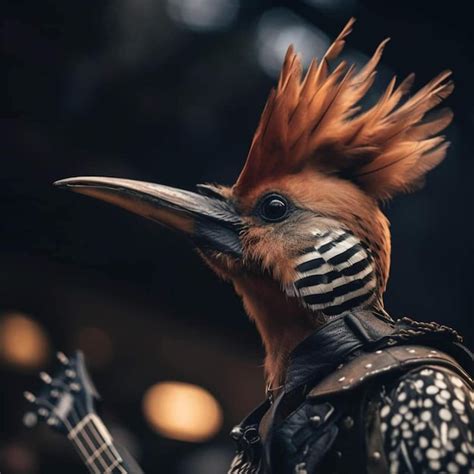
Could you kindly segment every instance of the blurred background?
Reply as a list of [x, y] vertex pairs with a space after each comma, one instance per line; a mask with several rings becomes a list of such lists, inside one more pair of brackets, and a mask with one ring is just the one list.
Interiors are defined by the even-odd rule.
[[[256, 125], [288, 44], [293, 42], [307, 63], [312, 55], [319, 56], [352, 14], [358, 19], [344, 57], [358, 64], [366, 59], [384, 37], [391, 36], [373, 93], [376, 97], [393, 73], [403, 77], [415, 70], [417, 88], [445, 68], [453, 68], [456, 91], [448, 103], [455, 110], [455, 122], [447, 132], [452, 144], [446, 161], [430, 175], [425, 190], [385, 206], [393, 229], [393, 267], [385, 302], [392, 315], [444, 322], [463, 332], [472, 349], [472, 194], [474, 102], [474, 59], [469, 2], [409, 0], [390, 2], [355, 0], [97, 0], [65, 1], [12, 0], [4, 2], [1, 34], [6, 84], [3, 88], [0, 191], [0, 471], [4, 474], [70, 472], [85, 472], [75, 452], [64, 439], [44, 426], [27, 429], [21, 421], [27, 407], [22, 392], [39, 390], [38, 370], [54, 368], [54, 352], [82, 349], [103, 400], [102, 414], [116, 439], [125, 444], [147, 472], [207, 474], [225, 472], [234, 449], [226, 433], [264, 396], [261, 344], [230, 286], [216, 279], [187, 244], [153, 224], [101, 202], [51, 188], [55, 179], [78, 175], [108, 175], [153, 181], [190, 189], [199, 182], [233, 183], [243, 163]], [[177, 291], [183, 271], [191, 282], [186, 299]]]

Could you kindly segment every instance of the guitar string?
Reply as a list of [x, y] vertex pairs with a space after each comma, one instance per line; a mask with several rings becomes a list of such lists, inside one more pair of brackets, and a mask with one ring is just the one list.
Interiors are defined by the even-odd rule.
[[[122, 457], [113, 444], [109, 444], [105, 441], [105, 446], [110, 450], [112, 454], [115, 458], [112, 463], [112, 465], [117, 462], [120, 463], [124, 463]], [[91, 425], [91, 429], [95, 434], [96, 440], [101, 441], [101, 436], [97, 427], [94, 419], [90, 418]], [[126, 473], [126, 470], [119, 464], [117, 466], [122, 472]], [[85, 429], [88, 428], [86, 424]], [[111, 469], [110, 465], [108, 469]], [[112, 442], [112, 436], [111, 439]]]
[[[71, 440], [76, 447], [78, 452], [82, 458], [88, 470], [94, 474], [101, 474], [101, 473], [97, 466], [93, 465], [91, 465], [87, 462], [89, 457], [85, 444], [79, 439], [75, 440]], [[68, 430], [71, 431], [73, 428], [69, 424]]]
[[[92, 453], [86, 460], [86, 464], [94, 463], [99, 460], [103, 466], [105, 462], [105, 472], [111, 472], [110, 469], [113, 469], [112, 465], [116, 463], [120, 463], [123, 461], [119, 453], [115, 453], [112, 445], [106, 442], [100, 435], [95, 426], [92, 418], [85, 422], [83, 427], [79, 428], [74, 438], [81, 436], [87, 440], [87, 444], [91, 447]], [[76, 427], [81, 421], [81, 419], [73, 407], [72, 411], [77, 420]], [[127, 471], [119, 464], [116, 467], [126, 474]], [[96, 449], [93, 442], [93, 439], [99, 443], [99, 447]], [[106, 448], [97, 454], [99, 450], [104, 444]], [[105, 458], [106, 453], [110, 459], [110, 461]], [[89, 423], [91, 423], [93, 428], [89, 428]], [[94, 459], [91, 462], [90, 460], [94, 455]], [[90, 436], [88, 436], [87, 431], [89, 431]]]
[[[111, 462], [108, 467], [105, 464], [106, 471], [110, 468], [110, 464], [114, 464], [116, 462], [121, 460], [121, 456], [119, 454], [118, 456], [112, 451], [111, 446], [106, 442], [106, 449], [102, 452], [104, 452], [104, 458], [101, 453], [91, 462], [95, 463], [96, 459], [100, 461], [102, 465], [108, 462], [105, 458], [105, 452], [110, 451]], [[92, 465], [89, 460], [96, 452], [94, 444], [90, 442], [91, 438], [84, 433], [83, 437], [92, 450], [92, 455], [88, 455], [85, 445], [81, 443], [87, 455], [84, 460], [87, 466], [91, 465], [93, 467], [98, 468]], [[75, 407], [73, 405], [72, 410], [73, 419], [75, 416], [77, 420], [75, 427], [79, 424], [84, 417], [81, 419], [76, 411]], [[55, 386], [59, 386], [63, 390], [69, 392], [69, 387], [62, 382], [56, 380]], [[100, 442], [102, 440], [96, 436], [94, 436], [95, 440]], [[56, 410], [54, 406], [51, 406], [53, 412], [56, 414]], [[68, 430], [71, 431], [75, 428], [71, 428], [69, 423], [68, 423], [66, 424], [69, 425]], [[85, 407], [81, 407], [84, 412], [88, 412]], [[80, 428], [77, 432], [81, 434], [82, 429]], [[85, 429], [87, 429], [87, 421], [85, 424]], [[82, 403], [78, 400], [76, 400], [77, 403]], [[98, 474], [101, 474], [101, 471], [99, 470]], [[127, 471], [122, 471], [125, 473]]]
[[[114, 446], [106, 442], [102, 444], [106, 446], [106, 450], [101, 451], [104, 453], [109, 449], [112, 454], [112, 456], [116, 459], [112, 459], [112, 463], [109, 466], [105, 472], [111, 472], [115, 467], [119, 469], [121, 473], [128, 474], [125, 468], [123, 465], [123, 461], [122, 457], [118, 452]], [[101, 436], [96, 426], [94, 419], [90, 419], [91, 424], [92, 428], [91, 429], [95, 434], [96, 440], [101, 441]], [[97, 455], [101, 457], [101, 452]], [[84, 428], [87, 429], [87, 424]]]
[[[83, 459], [86, 466], [88, 466], [87, 461], [87, 451], [84, 446], [79, 439], [77, 443], [72, 443], [78, 448], [77, 450], [79, 454]], [[56, 407], [47, 401], [48, 400], [43, 400], [43, 403], [49, 408], [51, 412], [56, 414]], [[62, 420], [65, 424], [67, 429], [69, 432], [73, 430], [73, 428], [67, 419], [62, 419]], [[96, 474], [94, 469], [93, 474]], [[100, 474], [100, 470], [99, 472], [97, 474]]]
[[[83, 455], [84, 459], [84, 463], [90, 471], [96, 474], [101, 474], [102, 471], [100, 466], [96, 465], [95, 460], [92, 461], [92, 463], [89, 461], [91, 457], [87, 450], [85, 440], [86, 440], [88, 445], [91, 446], [90, 439], [86, 436], [82, 436], [82, 442], [80, 438], [81, 430], [80, 428], [77, 432], [79, 434], [73, 437], [69, 438], [72, 442], [74, 444], [79, 447]], [[69, 422], [68, 424], [72, 427], [68, 430], [71, 432], [74, 430], [81, 421], [81, 419], [74, 408], [70, 411], [72, 411], [72, 419], [74, 424], [73, 428]], [[92, 443], [92, 456], [94, 453], [94, 448]], [[74, 415], [77, 419], [77, 422], [74, 421]], [[102, 465], [105, 463], [101, 463]]]
[[[90, 459], [94, 456], [96, 450], [94, 444], [86, 433], [82, 433], [83, 429], [82, 427], [78, 429], [73, 438], [70, 438], [73, 442], [81, 436], [86, 441], [88, 446], [92, 449], [92, 454], [88, 454], [86, 449], [87, 455], [85, 461], [86, 465], [94, 468], [98, 470], [98, 474], [101, 474], [101, 469], [95, 465], [97, 460], [101, 464], [103, 468], [107, 469], [107, 460], [100, 455], [94, 458], [91, 463]], [[81, 419], [74, 408], [72, 408], [72, 418], [76, 417], [78, 421], [74, 423], [75, 425], [73, 429], [77, 427], [85, 417]], [[87, 420], [84, 425], [87, 426]]]

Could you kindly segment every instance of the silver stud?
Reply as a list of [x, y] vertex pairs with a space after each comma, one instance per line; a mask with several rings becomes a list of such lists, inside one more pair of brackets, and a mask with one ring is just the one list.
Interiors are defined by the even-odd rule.
[[52, 389], [50, 393], [51, 397], [56, 398], [60, 397], [59, 396], [59, 391], [56, 389]]
[[317, 415], [310, 417], [310, 421], [317, 425], [319, 425], [321, 421], [321, 417]]
[[430, 350], [430, 353], [433, 354], [438, 354], [438, 352], [434, 350]]
[[346, 429], [351, 429], [354, 425], [354, 420], [352, 417], [348, 416], [343, 420], [343, 424]]
[[338, 365], [337, 368], [339, 370], [343, 368], [344, 364], [342, 364], [342, 363]]
[[379, 451], [375, 451], [372, 455], [373, 459], [377, 461], [380, 460], [381, 456], [381, 453]]
[[308, 474], [308, 472], [306, 468], [306, 463], [302, 462], [304, 463], [300, 463], [295, 466], [295, 471], [294, 469], [295, 474]]
[[76, 376], [76, 372], [75, 371], [71, 369], [67, 369], [65, 372], [65, 375], [70, 378], [74, 378]]
[[24, 394], [25, 399], [31, 403], [34, 403], [36, 400], [36, 396], [32, 393], [28, 391], [25, 391]]
[[416, 350], [414, 349], [408, 349], [408, 352], [414, 354], [412, 353], [416, 353]]
[[49, 415], [49, 411], [46, 408], [42, 407], [40, 409], [39, 407], [38, 414], [41, 416], [45, 417]]
[[384, 351], [381, 350], [378, 350], [374, 353], [379, 354], [380, 354]]
[[58, 422], [56, 418], [55, 418], [52, 417], [47, 420], [47, 424], [51, 426], [54, 426], [58, 424]]
[[338, 381], [339, 382], [341, 383], [342, 382], [347, 378], [344, 376], [343, 376], [339, 378]]
[[40, 375], [41, 380], [46, 384], [51, 384], [52, 380], [51, 376], [45, 372], [40, 372], [39, 377]]
[[242, 429], [240, 426], [236, 426], [232, 428], [230, 435], [232, 438], [233, 439], [237, 441], [241, 439], [243, 434]]
[[350, 388], [350, 385], [346, 385], [342, 386], [343, 391], [344, 390], [348, 390], [346, 389]]
[[72, 391], [79, 392], [81, 388], [79, 384], [77, 383], [71, 383], [69, 386]]
[[369, 369], [372, 368], [372, 363], [369, 363], [365, 365], [365, 368]]

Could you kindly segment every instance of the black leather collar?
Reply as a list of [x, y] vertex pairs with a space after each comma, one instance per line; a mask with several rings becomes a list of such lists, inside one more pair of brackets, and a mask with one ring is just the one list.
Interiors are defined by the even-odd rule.
[[357, 350], [370, 346], [384, 338], [390, 336], [394, 331], [393, 323], [383, 320], [370, 312], [361, 312], [357, 313], [349, 313], [329, 321], [299, 344], [290, 355], [284, 389], [287, 393], [304, 384], [315, 384], [331, 372]]
[[267, 399], [255, 409], [237, 426], [231, 431], [231, 436], [238, 444], [245, 438], [244, 434], [247, 429], [257, 429], [263, 415], [271, 408], [273, 413], [285, 395], [307, 384], [309, 389], [334, 370], [338, 365], [363, 348], [371, 345], [394, 332], [394, 324], [390, 321], [380, 318], [369, 312], [361, 312], [359, 313], [349, 313], [331, 320], [300, 343], [290, 355], [286, 378], [283, 390], [279, 394], [272, 408], [272, 399]]

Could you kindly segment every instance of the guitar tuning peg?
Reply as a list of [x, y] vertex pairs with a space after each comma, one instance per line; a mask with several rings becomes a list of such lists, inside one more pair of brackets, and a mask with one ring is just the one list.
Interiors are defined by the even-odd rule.
[[67, 365], [69, 363], [69, 359], [64, 353], [59, 351], [56, 355], [57, 355], [58, 360], [64, 365]]
[[32, 412], [27, 412], [23, 417], [23, 423], [26, 427], [31, 428], [36, 425], [38, 420], [36, 414]]
[[44, 372], [40, 372], [40, 374], [39, 375], [42, 381], [47, 384], [51, 384], [52, 380], [51, 376], [48, 373]]
[[48, 421], [46, 421], [49, 426], [54, 426], [58, 424], [58, 420], [56, 418], [52, 417], [51, 417], [46, 420]]
[[34, 403], [36, 400], [36, 396], [32, 393], [28, 391], [25, 391], [24, 394], [25, 399], [31, 403]]
[[67, 369], [65, 372], [65, 375], [69, 378], [74, 378], [76, 376], [76, 372], [75, 371], [71, 369]]
[[68, 387], [72, 390], [70, 391], [79, 392], [81, 388], [81, 386], [77, 383], [72, 383], [68, 385], [70, 386]]

